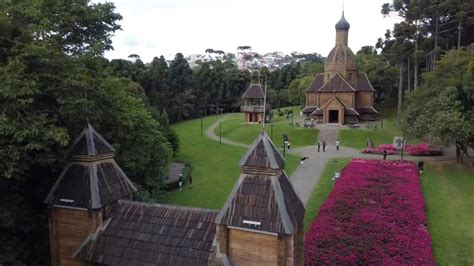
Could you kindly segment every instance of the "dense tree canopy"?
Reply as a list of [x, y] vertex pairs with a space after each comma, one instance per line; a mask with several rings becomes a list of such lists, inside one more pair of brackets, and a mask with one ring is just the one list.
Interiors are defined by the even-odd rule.
[[470, 47], [462, 50], [452, 50], [444, 56], [439, 62], [435, 71], [424, 75], [425, 83], [416, 91], [410, 94], [408, 98], [408, 108], [404, 123], [404, 130], [408, 136], [425, 139], [434, 144], [443, 145], [451, 144], [456, 141], [461, 143], [466, 146], [474, 147], [474, 51], [474, 47]]
[[452, 50], [442, 57], [438, 64], [435, 71], [424, 75], [424, 83], [420, 88], [409, 95], [408, 100], [407, 114], [404, 121], [404, 132], [410, 137], [414, 137], [424, 139], [434, 144], [443, 145], [451, 144], [456, 141], [466, 146], [474, 147], [474, 47], [459, 50]]
[[[38, 1], [0, 1], [0, 190], [0, 264], [16, 264], [39, 265], [48, 264], [49, 254], [48, 250], [46, 208], [41, 203], [64, 165], [71, 141], [89, 121], [116, 149], [117, 160], [131, 180], [153, 193], [159, 190], [170, 159], [172, 147], [167, 139], [170, 135], [153, 115], [144, 90], [136, 81], [141, 81], [140, 72], [129, 72], [130, 79], [113, 75], [114, 63], [129, 65], [128, 61], [117, 61], [110, 63], [101, 56], [104, 51], [111, 48], [110, 36], [121, 27], [116, 23], [122, 17], [114, 11], [113, 3], [93, 4], [88, 1], [64, 1], [60, 0]], [[133, 64], [134, 68], [146, 68], [137, 58]]]

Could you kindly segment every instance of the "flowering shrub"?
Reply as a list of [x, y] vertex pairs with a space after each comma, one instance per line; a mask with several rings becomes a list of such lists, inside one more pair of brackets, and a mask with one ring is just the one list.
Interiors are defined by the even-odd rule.
[[[366, 148], [363, 152], [363, 153], [370, 154], [383, 154], [384, 149], [374, 148]], [[388, 155], [393, 155], [397, 153], [396, 150], [386, 150]]]
[[432, 148], [427, 143], [423, 143], [421, 144], [416, 144], [412, 145], [408, 144], [406, 145], [406, 149], [408, 154], [414, 156], [438, 156], [442, 154], [441, 150]]
[[396, 152], [397, 150], [397, 148], [392, 144], [382, 144], [378, 146], [378, 149], [381, 149], [383, 151], [384, 149], [388, 151], [392, 151]]
[[[424, 144], [407, 144], [405, 147], [407, 154], [413, 156], [437, 156], [442, 155], [442, 154], [441, 150], [432, 148], [426, 143], [422, 143]], [[363, 152], [363, 153], [370, 154], [383, 154], [383, 151], [386, 150], [388, 155], [393, 155], [398, 153], [398, 152], [395, 146], [391, 144], [382, 144], [375, 148], [366, 148]]]
[[305, 237], [305, 265], [368, 265], [435, 265], [432, 248], [432, 242], [428, 231], [425, 212], [425, 205], [417, 168], [414, 163], [407, 161], [389, 161], [353, 159], [344, 170], [334, 189], [322, 207], [310, 230]]

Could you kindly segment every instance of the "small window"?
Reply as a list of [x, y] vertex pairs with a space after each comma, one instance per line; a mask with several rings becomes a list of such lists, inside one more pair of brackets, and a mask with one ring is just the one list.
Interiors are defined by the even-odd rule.
[[349, 80], [352, 80], [352, 77], [353, 73], [349, 73]]

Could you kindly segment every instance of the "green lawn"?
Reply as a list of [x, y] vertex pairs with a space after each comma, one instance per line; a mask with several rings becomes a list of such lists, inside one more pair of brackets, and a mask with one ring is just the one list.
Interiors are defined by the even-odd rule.
[[474, 265], [474, 171], [451, 164], [435, 162], [427, 164], [426, 171], [422, 176], [423, 188], [427, 205], [427, 211], [429, 226], [429, 230], [433, 240], [433, 244], [436, 260], [439, 265]]
[[305, 226], [305, 233], [309, 230], [312, 223], [316, 217], [318, 213], [320, 208], [334, 188], [335, 182], [332, 178], [335, 172], [341, 170], [351, 160], [347, 158], [339, 158], [337, 159], [333, 159], [328, 162], [323, 172], [321, 177], [312, 194], [308, 202], [306, 207]]
[[[203, 137], [200, 133], [200, 119], [191, 120], [173, 125], [180, 138], [181, 147], [179, 155], [174, 159], [181, 161], [190, 163], [193, 168], [193, 187], [192, 189], [187, 186], [181, 191], [175, 191], [166, 193], [159, 198], [160, 202], [204, 208], [209, 208], [220, 209], [223, 205], [234, 185], [240, 173], [239, 162], [246, 150], [243, 148], [219, 143], [206, 137], [205, 132], [208, 127], [216, 120], [216, 116], [206, 117], [203, 121]], [[287, 172], [289, 176], [297, 167], [299, 163], [299, 158], [295, 156], [287, 156]]]
[[[289, 126], [285, 116], [281, 117], [274, 115], [273, 123], [266, 125], [267, 132], [270, 136], [273, 128], [273, 141], [277, 147], [282, 147], [283, 141], [283, 133], [289, 134], [290, 142], [292, 147], [299, 147], [311, 145], [314, 145], [318, 137], [318, 129], [310, 129], [293, 126]], [[244, 122], [244, 113], [236, 113], [234, 114], [230, 114], [222, 123], [222, 136], [230, 140], [241, 143], [251, 144], [262, 129], [262, 125], [249, 125]], [[215, 131], [216, 135], [219, 135], [219, 127], [215, 127]], [[294, 115], [297, 115], [296, 110]]]
[[[381, 128], [381, 122], [375, 123], [378, 126], [367, 129], [363, 124], [361, 128], [355, 129], [345, 128], [340, 130], [339, 135], [340, 140], [342, 146], [350, 147], [358, 149], [362, 149], [366, 148], [367, 143], [367, 139], [372, 140], [375, 146], [382, 144], [389, 144], [393, 143], [393, 138], [396, 136], [402, 136], [402, 131], [396, 125], [396, 109], [392, 108], [388, 108], [381, 110], [381, 114], [384, 118], [383, 121], [383, 125]], [[412, 140], [408, 139], [406, 143], [419, 143], [419, 140]]]

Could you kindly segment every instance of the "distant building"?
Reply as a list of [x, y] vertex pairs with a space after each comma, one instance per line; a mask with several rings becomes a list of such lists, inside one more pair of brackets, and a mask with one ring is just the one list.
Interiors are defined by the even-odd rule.
[[261, 123], [263, 120], [263, 112], [265, 111], [266, 122], [269, 122], [270, 118], [271, 107], [268, 103], [264, 109], [264, 102], [265, 98], [264, 91], [261, 84], [250, 84], [249, 86], [242, 96], [243, 104], [241, 107], [241, 110], [244, 114], [245, 121], [248, 123]]
[[345, 18], [343, 13], [341, 19], [336, 25], [336, 44], [326, 59], [325, 72], [316, 76], [310, 85], [306, 92], [306, 106], [303, 111], [308, 118], [314, 119], [318, 122], [323, 123], [334, 123], [345, 124], [358, 123], [359, 120], [375, 120], [378, 112], [373, 108], [374, 96], [374, 90], [365, 73], [358, 70], [355, 55], [348, 46], [348, 34], [350, 25]]
[[285, 161], [266, 133], [261, 133], [240, 161], [241, 174], [222, 210], [194, 208], [173, 205], [137, 202], [130, 199], [137, 190], [114, 160], [114, 148], [89, 124], [72, 145], [70, 160], [45, 200], [49, 207], [49, 220], [51, 259], [52, 265], [169, 265], [177, 266], [202, 265], [303, 265], [304, 255], [304, 221], [305, 209], [284, 171]]

